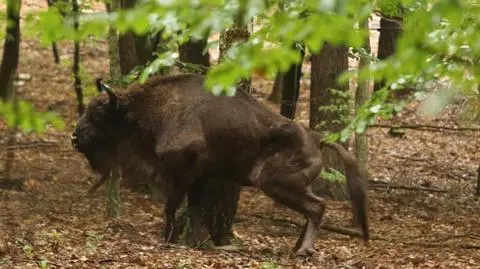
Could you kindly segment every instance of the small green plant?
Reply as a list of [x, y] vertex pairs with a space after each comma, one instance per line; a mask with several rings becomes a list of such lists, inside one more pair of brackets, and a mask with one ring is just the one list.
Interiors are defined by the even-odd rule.
[[179, 269], [183, 269], [192, 268], [191, 266], [191, 262], [188, 258], [188, 260], [180, 259], [177, 263], [175, 268]]
[[26, 244], [22, 246], [22, 250], [27, 256], [32, 257], [34, 253], [34, 249], [31, 245], [27, 244]]
[[6, 256], [1, 259], [0, 260], [0, 267], [3, 266], [5, 266], [7, 268], [12, 265], [12, 261], [10, 256]]
[[86, 234], [86, 250], [87, 254], [89, 254], [94, 253], [100, 244], [102, 239], [103, 239], [103, 235], [99, 235], [96, 233], [92, 231], [87, 231]]
[[40, 260], [37, 262], [39, 266], [41, 269], [45, 269], [49, 267], [48, 265], [48, 261], [43, 257], [40, 257]]
[[320, 171], [320, 176], [324, 179], [330, 182], [345, 182], [346, 179], [344, 175], [340, 172], [339, 171], [332, 168], [329, 168], [329, 171], [325, 171], [325, 169], [322, 169], [321, 173]]
[[272, 261], [266, 261], [265, 263], [264, 261], [261, 268], [264, 269], [277, 269], [282, 268], [279, 265]]

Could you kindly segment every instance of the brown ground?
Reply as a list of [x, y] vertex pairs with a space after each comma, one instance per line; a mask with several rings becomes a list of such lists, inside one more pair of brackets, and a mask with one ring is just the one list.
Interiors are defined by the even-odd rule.
[[[314, 259], [303, 260], [290, 257], [290, 249], [300, 232], [296, 224], [303, 221], [299, 215], [283, 208], [274, 207], [270, 199], [254, 189], [243, 189], [235, 228], [235, 233], [243, 242], [245, 248], [238, 250], [198, 250], [164, 244], [160, 234], [163, 221], [162, 205], [153, 203], [147, 196], [122, 190], [122, 216], [115, 220], [106, 217], [106, 193], [103, 187], [91, 198], [85, 195], [94, 178], [85, 160], [71, 149], [69, 138], [76, 116], [70, 64], [54, 65], [50, 48], [42, 48], [36, 40], [23, 39], [19, 73], [30, 73], [33, 79], [17, 89], [18, 95], [32, 102], [40, 109], [53, 109], [67, 121], [67, 128], [62, 132], [49, 130], [43, 135], [18, 135], [12, 177], [24, 181], [23, 190], [0, 190], [0, 268], [37, 268], [44, 264], [51, 268], [363, 268], [470, 268], [480, 268], [480, 201], [473, 196], [477, 169], [480, 159], [480, 138], [478, 132], [440, 132], [408, 131], [405, 139], [391, 138], [385, 129], [371, 129], [368, 133], [369, 142], [370, 172], [373, 178], [393, 184], [415, 187], [422, 186], [447, 191], [442, 193], [426, 191], [377, 188], [369, 190], [371, 227], [373, 236], [369, 246], [362, 245], [359, 239], [323, 230], [316, 244], [318, 253]], [[93, 77], [107, 76], [108, 58], [105, 41], [83, 43], [81, 58], [84, 69]], [[435, 119], [420, 119], [412, 109], [406, 111], [394, 122], [425, 123], [446, 126], [455, 126], [455, 112], [462, 108], [457, 104]], [[350, 228], [351, 210], [348, 202], [330, 202], [324, 221], [329, 224]], [[308, 114], [308, 94], [305, 89], [302, 94], [299, 117], [304, 120]], [[272, 83], [257, 78], [254, 83], [260, 91], [259, 96], [265, 97]], [[63, 61], [71, 60], [73, 47], [70, 43], [59, 44]], [[7, 133], [4, 124], [0, 123], [0, 152], [5, 152]], [[45, 6], [29, 0], [23, 8], [29, 9]], [[5, 162], [5, 154], [0, 154], [0, 172]], [[28, 147], [19, 150], [20, 144]]]

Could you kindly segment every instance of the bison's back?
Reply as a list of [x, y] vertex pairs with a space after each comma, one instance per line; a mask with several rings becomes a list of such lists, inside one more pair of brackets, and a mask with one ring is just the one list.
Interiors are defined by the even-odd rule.
[[173, 148], [178, 149], [180, 145], [188, 145], [187, 140], [195, 141], [200, 140], [204, 141], [209, 159], [209, 163], [214, 165], [210, 171], [221, 175], [247, 177], [241, 173], [249, 171], [256, 157], [261, 150], [261, 142], [269, 133], [270, 128], [285, 119], [270, 111], [247, 94], [239, 91], [234, 97], [222, 96], [216, 96], [206, 90], [203, 86], [204, 76], [192, 74], [185, 74], [163, 77], [152, 77], [143, 85], [134, 85], [131, 89], [134, 108], [134, 120], [142, 132], [149, 133], [157, 148]]

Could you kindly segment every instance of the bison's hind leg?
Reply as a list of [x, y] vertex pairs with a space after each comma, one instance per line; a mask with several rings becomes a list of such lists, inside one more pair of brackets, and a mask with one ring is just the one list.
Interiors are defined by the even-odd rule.
[[309, 187], [302, 184], [304, 179], [297, 178], [298, 174], [294, 174], [279, 180], [278, 178], [272, 181], [262, 184], [261, 188], [268, 196], [290, 208], [304, 215], [307, 220], [302, 232], [302, 233], [298, 239], [293, 250], [296, 255], [303, 256], [310, 255], [314, 253], [313, 245], [316, 237], [318, 228], [321, 222], [326, 205], [325, 200], [312, 193]]

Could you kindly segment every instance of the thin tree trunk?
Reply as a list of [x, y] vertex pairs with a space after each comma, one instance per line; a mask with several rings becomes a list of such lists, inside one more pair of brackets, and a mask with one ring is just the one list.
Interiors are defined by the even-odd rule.
[[298, 48], [299, 44], [294, 44], [294, 49], [298, 49], [301, 54], [301, 58], [300, 62], [296, 64], [292, 64], [289, 69], [284, 75], [282, 82], [283, 82], [282, 89], [282, 99], [281, 103], [280, 114], [288, 118], [293, 119], [295, 118], [296, 107], [299, 96], [301, 76], [302, 74], [302, 68], [303, 60], [305, 52], [304, 52], [303, 48]]
[[18, 99], [16, 96], [13, 96], [13, 105], [14, 123], [12, 127], [8, 130], [8, 140], [7, 145], [9, 146], [6, 151], [6, 159], [4, 171], [6, 176], [6, 180], [10, 179], [14, 161], [15, 161], [15, 151], [11, 146], [15, 145], [16, 140], [16, 136], [20, 122]]
[[119, 184], [121, 176], [120, 169], [117, 167], [108, 172], [107, 186], [108, 192], [107, 207], [108, 211], [108, 215], [109, 217], [118, 218], [120, 215], [120, 203]]
[[[333, 94], [332, 90], [343, 92], [348, 91], [348, 86], [337, 84], [337, 77], [348, 68], [348, 48], [344, 46], [335, 47], [327, 42], [318, 54], [312, 56], [311, 63], [311, 84], [310, 107], [310, 127], [321, 132], [340, 132], [345, 126], [345, 118], [348, 113], [347, 100], [340, 98], [338, 94]], [[331, 182], [324, 180], [314, 184], [313, 189], [316, 193], [322, 195], [327, 194], [333, 199], [343, 200], [347, 198], [347, 194], [344, 182], [337, 181]], [[343, 163], [340, 157], [333, 151], [329, 149], [324, 149], [322, 153], [324, 164], [326, 168], [332, 168], [340, 172], [344, 173]]]
[[[107, 198], [107, 208], [108, 216], [114, 218], [119, 218], [121, 209], [120, 187], [120, 183], [122, 174], [121, 172], [121, 168], [118, 167], [108, 172], [108, 175], [102, 175], [104, 176], [108, 176], [107, 183], [107, 189], [108, 193]], [[121, 64], [119, 50], [119, 41], [118, 32], [116, 28], [110, 25], [108, 33], [109, 59], [109, 68], [110, 78], [115, 81], [119, 81], [122, 73], [121, 70]], [[120, 0], [111, 0], [106, 5], [107, 12], [113, 12], [117, 10], [120, 6]]]
[[[73, 65], [74, 81], [75, 79], [74, 86], [77, 98], [78, 108], [78, 112], [80, 116], [84, 113], [85, 107], [83, 100], [83, 96], [82, 83], [80, 75], [80, 41], [74, 41], [74, 58]], [[72, 0], [72, 7], [74, 19], [74, 28], [77, 32], [79, 28], [79, 6], [77, 0]]]
[[19, 59], [20, 47], [20, 20], [21, 0], [7, 0], [7, 20], [12, 23], [6, 23], [6, 34], [4, 43], [2, 63], [0, 67], [0, 98], [4, 100], [8, 100], [12, 98], [14, 94], [13, 87], [13, 82], [15, 77]]
[[[365, 129], [365, 132], [361, 134], [355, 134], [355, 151], [358, 162], [363, 171], [367, 171], [368, 167], [368, 142]], [[369, 94], [370, 78], [358, 80], [358, 87], [356, 91], [355, 100], [355, 108], [357, 113], [360, 108], [368, 99]], [[371, 50], [370, 48], [369, 35], [368, 33], [364, 42], [364, 46], [365, 52], [369, 54], [360, 56], [359, 69], [360, 69], [369, 65], [371, 60], [369, 55]], [[360, 23], [360, 27], [368, 31], [368, 19], [367, 19]]]
[[[378, 54], [377, 58], [380, 60], [386, 59], [395, 53], [396, 49], [397, 41], [401, 33], [402, 21], [402, 17], [390, 17], [382, 16], [380, 19], [380, 31], [378, 47]], [[376, 82], [374, 86], [374, 91], [377, 91], [385, 86], [385, 81], [381, 80], [383, 81]]]
[[[110, 76], [112, 80], [117, 81], [120, 79], [121, 73], [120, 68], [119, 41], [118, 32], [116, 28], [110, 25], [108, 35], [109, 57], [110, 62], [109, 67]], [[106, 4], [106, 8], [109, 13], [117, 10], [119, 6], [118, 0], [112, 0]]]
[[[52, 51], [55, 63], [58, 64], [60, 63], [60, 60], [58, 51], [57, 47], [56, 42], [52, 42], [51, 48], [52, 46]], [[47, 4], [49, 8], [53, 5], [54, 1], [52, 0], [47, 0]]]

